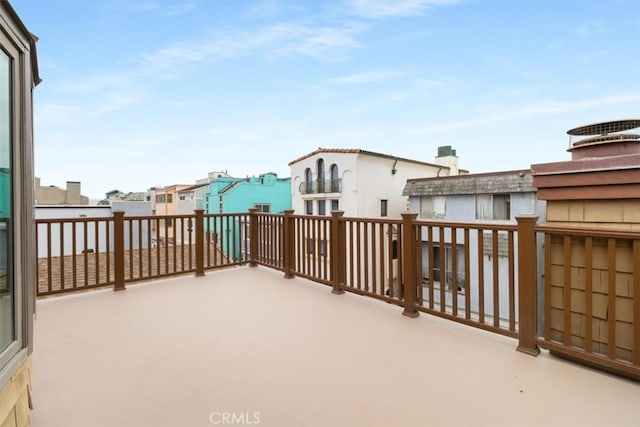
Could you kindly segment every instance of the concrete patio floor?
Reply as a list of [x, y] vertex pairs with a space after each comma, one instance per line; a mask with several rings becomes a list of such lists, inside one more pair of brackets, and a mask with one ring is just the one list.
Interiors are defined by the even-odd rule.
[[302, 279], [284, 280], [280, 272], [264, 268], [239, 267], [207, 273], [202, 279], [188, 276], [129, 286], [123, 293], [105, 290], [40, 300], [37, 305], [33, 378], [34, 406], [31, 419], [33, 427], [197, 426], [232, 425], [291, 426], [640, 426], [640, 384], [552, 357], [544, 352], [536, 358], [515, 351], [517, 341], [423, 314], [415, 320], [401, 315], [402, 308], [349, 293], [339, 296], [331, 294], [330, 288]]

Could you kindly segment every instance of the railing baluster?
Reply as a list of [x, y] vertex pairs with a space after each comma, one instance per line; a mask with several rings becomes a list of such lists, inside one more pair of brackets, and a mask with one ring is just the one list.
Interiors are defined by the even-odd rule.
[[499, 263], [498, 265], [499, 257], [499, 235], [497, 230], [492, 230], [492, 239], [493, 269], [492, 273], [493, 279], [493, 324], [496, 328], [500, 326], [500, 312], [499, 310], [500, 306], [499, 301], [500, 296], [499, 289]]
[[585, 240], [585, 317], [585, 350], [588, 354], [593, 352], [593, 272], [593, 241], [592, 237], [586, 237]]
[[616, 238], [608, 238], [608, 268], [607, 272], [608, 276], [608, 310], [607, 314], [608, 336], [608, 344], [607, 342], [608, 356], [611, 359], [616, 359], [616, 324], [617, 318], [616, 311]]

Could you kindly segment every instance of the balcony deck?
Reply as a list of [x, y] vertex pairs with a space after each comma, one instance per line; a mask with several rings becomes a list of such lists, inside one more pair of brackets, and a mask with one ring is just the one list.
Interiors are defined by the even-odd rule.
[[518, 341], [426, 315], [413, 319], [400, 315], [402, 308], [353, 294], [333, 295], [329, 287], [299, 278], [286, 281], [278, 271], [262, 268], [237, 267], [208, 273], [203, 279], [186, 276], [129, 286], [123, 293], [104, 290], [38, 300], [35, 332], [32, 427], [115, 426], [201, 426], [222, 425], [222, 412], [244, 417], [245, 425], [278, 426], [495, 426], [638, 425], [640, 418], [640, 384], [549, 356], [545, 351], [536, 358], [514, 351]]

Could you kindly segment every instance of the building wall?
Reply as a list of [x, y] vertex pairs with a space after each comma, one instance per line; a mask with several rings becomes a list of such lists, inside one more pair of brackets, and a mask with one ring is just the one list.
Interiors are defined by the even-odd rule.
[[[434, 178], [407, 185], [408, 191], [423, 192], [429, 197], [441, 197], [445, 199], [445, 213], [435, 221], [450, 221], [514, 224], [516, 216], [536, 214], [540, 217], [539, 223], [544, 223], [545, 202], [537, 200], [535, 189], [531, 185], [531, 175], [500, 172], [492, 174], [470, 175], [440, 179]], [[484, 290], [485, 312], [493, 313], [493, 277], [491, 241], [493, 235], [489, 232], [483, 233], [484, 247], [483, 253], [478, 253], [478, 236], [476, 232], [470, 232], [468, 244], [470, 260], [469, 270], [470, 277], [464, 278], [464, 231], [459, 228], [456, 232], [457, 251], [455, 256], [452, 250], [448, 249], [450, 255], [445, 263], [450, 266], [452, 257], [456, 256], [458, 268], [457, 277], [459, 281], [470, 281], [471, 286], [470, 305], [473, 312], [479, 311], [479, 295], [477, 287], [480, 261], [484, 266]], [[476, 194], [504, 194], [505, 190], [518, 191], [523, 192], [509, 192], [510, 200], [510, 216], [508, 220], [476, 220]], [[504, 251], [501, 255], [500, 248], [507, 246], [507, 233], [498, 233], [499, 254], [498, 258], [499, 294], [499, 313], [501, 318], [509, 318], [509, 299], [508, 286], [509, 260]], [[429, 277], [428, 231], [423, 226], [422, 239], [422, 255], [423, 277]], [[433, 233], [432, 240], [436, 246], [450, 248], [452, 240], [451, 231], [448, 227], [444, 235], [444, 245], [441, 244], [438, 229]], [[409, 196], [409, 211], [420, 213], [417, 220], [432, 219], [420, 217], [421, 195]], [[446, 303], [452, 305], [452, 292], [447, 288]], [[458, 295], [458, 306], [464, 306], [465, 295]], [[539, 260], [541, 259], [543, 249], [541, 240], [538, 245]], [[435, 278], [434, 283], [439, 287], [442, 283], [442, 278]], [[447, 194], [447, 190], [468, 193], [466, 194]], [[425, 285], [423, 298], [428, 298], [428, 289]], [[539, 288], [542, 293], [542, 277], [539, 276]], [[515, 307], [517, 317], [518, 307]]]
[[[547, 218], [549, 225], [595, 229], [610, 229], [640, 232], [640, 199], [620, 199], [618, 200], [548, 200], [547, 205]], [[630, 241], [618, 241], [615, 248], [615, 293], [616, 315], [615, 319], [616, 341], [615, 355], [618, 359], [632, 361], [634, 325], [633, 312], [633, 249]], [[594, 293], [592, 304], [592, 348], [595, 353], [608, 354], [608, 330], [606, 321], [609, 316], [609, 296], [608, 273], [609, 261], [608, 242], [604, 239], [592, 239], [592, 288]], [[571, 321], [570, 344], [581, 348], [585, 347], [586, 320], [585, 277], [586, 273], [585, 256], [585, 238], [572, 238], [570, 251], [571, 279]], [[562, 342], [564, 335], [563, 306], [564, 276], [564, 240], [555, 237], [551, 242], [551, 338]]]
[[31, 372], [32, 366], [31, 357], [28, 357], [25, 362], [20, 365], [4, 387], [0, 388], [0, 426], [5, 427], [28, 427], [30, 424], [30, 410], [32, 398], [31, 383]]
[[[592, 352], [608, 356], [610, 341], [608, 322], [612, 324], [616, 349], [610, 349], [616, 358], [631, 362], [633, 358], [634, 333], [637, 340], [638, 323], [633, 314], [633, 307], [639, 296], [633, 294], [633, 271], [635, 263], [631, 239], [609, 239], [591, 238], [591, 294], [587, 294], [588, 273], [587, 258], [589, 243], [584, 237], [572, 236], [568, 242], [562, 237], [552, 236], [550, 247], [550, 317], [551, 335], [548, 339], [559, 342], [569, 341], [571, 346], [585, 349], [587, 345], [587, 326], [591, 327]], [[531, 165], [539, 198], [547, 200], [547, 220], [549, 225], [585, 229], [605, 229], [637, 232], [640, 228], [640, 149], [639, 138], [634, 131], [617, 134], [602, 130], [614, 128], [620, 123], [611, 122], [591, 125], [586, 128], [599, 128], [604, 133], [590, 142], [582, 140], [572, 145], [570, 161]], [[563, 316], [567, 310], [570, 314], [569, 330], [564, 326]], [[592, 316], [591, 324], [587, 325], [587, 310], [590, 305]], [[605, 132], [610, 135], [602, 141]]]
[[[399, 219], [401, 213], [407, 210], [407, 197], [401, 195], [407, 179], [421, 177], [445, 176], [449, 174], [449, 168], [445, 166], [431, 165], [392, 158], [352, 152], [321, 152], [291, 164], [292, 189], [292, 206], [297, 214], [305, 214], [305, 202], [310, 199], [314, 205], [314, 215], [318, 213], [317, 201], [326, 200], [326, 213], [330, 215], [330, 200], [339, 200], [339, 209], [348, 217], [361, 217], [380, 218], [380, 200], [387, 200], [387, 217]], [[305, 170], [310, 167], [314, 182], [317, 178], [317, 162], [321, 158], [325, 161], [325, 179], [330, 180], [330, 168], [332, 164], [338, 165], [341, 182], [341, 191], [336, 193], [302, 194], [299, 186], [305, 182]]]
[[[408, 179], [424, 177], [435, 177], [439, 172], [443, 175], [448, 175], [449, 170], [443, 167], [431, 166], [385, 158], [364, 155], [360, 154], [357, 161], [357, 172], [356, 187], [352, 189], [353, 193], [357, 194], [358, 206], [354, 216], [380, 218], [380, 200], [388, 200], [388, 218], [400, 218], [402, 212], [406, 212], [408, 199], [402, 193]], [[392, 173], [393, 169], [397, 172]]]
[[42, 186], [40, 178], [35, 178], [35, 193], [36, 203], [42, 205], [89, 205], [89, 198], [81, 195], [81, 183], [74, 181], [67, 181], [65, 190], [55, 186]]
[[242, 212], [246, 212], [249, 208], [253, 208], [255, 204], [270, 204], [270, 213], [281, 213], [287, 209], [291, 209], [291, 193], [290, 195], [291, 182], [290, 178], [282, 179], [277, 179], [276, 175], [268, 174], [261, 178], [251, 178], [247, 181], [240, 181], [232, 190], [227, 193], [223, 194], [223, 205], [224, 211], [229, 213]]
[[[313, 203], [314, 214], [318, 214], [318, 200], [325, 200], [327, 204], [327, 214], [331, 212], [330, 200], [338, 200], [339, 206], [339, 210], [345, 211], [345, 216], [357, 216], [358, 209], [357, 174], [357, 154], [353, 153], [332, 153], [328, 152], [318, 154], [291, 165], [291, 187], [292, 207], [297, 215], [305, 215], [305, 202], [310, 199]], [[313, 180], [317, 180], [317, 162], [321, 157], [324, 161], [325, 165], [325, 180], [330, 179], [330, 169], [331, 165], [336, 164], [339, 169], [339, 177], [342, 181], [340, 192], [332, 193], [302, 194], [299, 186], [305, 182], [305, 169], [310, 168], [313, 175]]]
[[6, 168], [0, 168], [0, 218], [4, 218], [8, 217], [10, 210], [10, 185], [11, 185], [10, 181], [9, 170]]
[[[111, 206], [58, 206], [54, 207], [40, 206], [35, 207], [35, 219], [76, 218], [105, 218], [112, 217], [114, 211], [125, 211], [125, 221], [127, 216], [151, 216], [151, 202], [131, 202], [121, 201], [113, 202]], [[61, 235], [60, 226], [51, 227], [50, 241], [51, 251], [50, 256], [55, 257], [60, 256], [62, 251], [67, 255], [73, 255], [73, 224], [67, 222], [63, 227], [64, 244], [62, 249], [60, 245]], [[103, 252], [107, 250], [107, 227], [105, 222], [96, 223], [91, 221], [87, 226], [87, 249], [96, 252]], [[148, 231], [148, 223], [144, 221], [134, 221], [132, 225], [134, 238], [130, 246], [129, 227], [125, 225], [125, 249], [138, 249], [147, 247], [153, 243], [147, 241]], [[46, 225], [40, 223], [38, 231], [38, 258], [48, 257], [47, 248], [47, 238]], [[76, 222], [76, 251], [80, 253], [84, 248], [84, 225]], [[113, 227], [109, 228], [109, 239], [112, 248], [114, 239]], [[137, 238], [139, 228], [144, 239], [140, 243]], [[97, 226], [100, 238], [97, 243], [95, 239]]]
[[[246, 212], [257, 204], [270, 204], [270, 213], [279, 213], [291, 208], [291, 196], [290, 192], [291, 178], [278, 179], [276, 174], [269, 173], [256, 177], [242, 179], [229, 177], [221, 177], [210, 183], [209, 188], [209, 213], [241, 213]], [[240, 241], [244, 235], [244, 228], [239, 219], [231, 223], [224, 221], [217, 221], [215, 225], [209, 219], [205, 224], [205, 229], [210, 237], [225, 254], [233, 258], [240, 257], [243, 250]]]
[[616, 229], [630, 231], [640, 231], [640, 199], [619, 199], [617, 200], [549, 200], [547, 203], [547, 220], [554, 225], [561, 226], [580, 226], [586, 228], [595, 228]]

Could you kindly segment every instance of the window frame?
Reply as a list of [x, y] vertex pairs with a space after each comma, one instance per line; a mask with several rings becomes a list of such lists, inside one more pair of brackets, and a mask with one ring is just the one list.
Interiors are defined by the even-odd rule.
[[317, 201], [318, 209], [318, 215], [324, 216], [327, 214], [326, 207], [326, 200], [322, 199], [324, 200], [319, 200]]
[[[494, 194], [475, 194], [475, 216], [476, 220], [485, 221], [507, 221], [511, 219], [511, 193], [498, 193]], [[505, 204], [506, 217], [496, 217], [496, 200], [503, 200]], [[481, 209], [483, 205], [485, 209]]]
[[[253, 208], [257, 209], [257, 212], [260, 213], [270, 213], [271, 211], [271, 204], [269, 203], [254, 203]], [[263, 209], [266, 207], [266, 210]]]
[[[35, 304], [35, 288], [29, 285], [35, 281], [35, 256], [24, 243], [35, 239], [35, 222], [32, 208], [34, 197], [34, 190], [32, 185], [33, 171], [33, 163], [32, 88], [39, 82], [33, 80], [33, 70], [29, 51], [22, 46], [28, 46], [31, 42], [15, 20], [3, 14], [0, 23], [0, 47], [9, 58], [9, 88], [10, 92], [8, 101], [10, 134], [9, 143], [10, 173], [10, 220], [7, 229], [7, 271], [11, 267], [12, 310], [11, 317], [13, 322], [12, 329], [13, 338], [6, 347], [0, 349], [0, 389], [4, 387], [31, 351], [33, 340], [33, 311]], [[6, 11], [6, 6], [0, 4], [1, 11]]]

